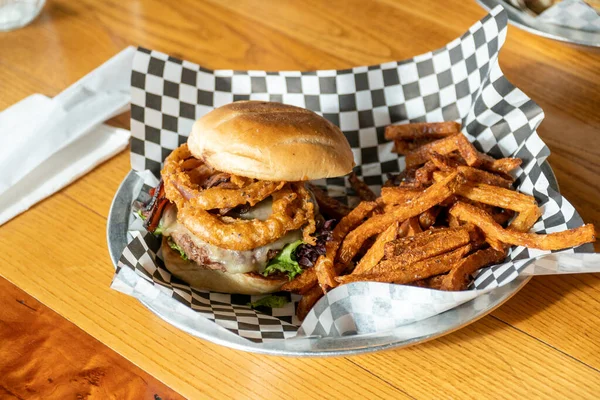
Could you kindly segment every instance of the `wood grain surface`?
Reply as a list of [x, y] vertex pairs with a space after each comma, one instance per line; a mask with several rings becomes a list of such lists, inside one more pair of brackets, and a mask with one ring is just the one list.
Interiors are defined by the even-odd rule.
[[[73, 363], [71, 379], [82, 371], [102, 365], [111, 367], [97, 388], [78, 380], [76, 392], [92, 398], [124, 398], [128, 392], [118, 390], [120, 381], [144, 399], [167, 391], [148, 376], [152, 376], [187, 398], [576, 398], [597, 398], [600, 388], [600, 276], [591, 274], [534, 278], [521, 292], [494, 313], [455, 333], [415, 347], [353, 357], [318, 359], [293, 359], [241, 353], [191, 337], [159, 319], [133, 299], [109, 289], [113, 273], [105, 239], [106, 218], [113, 194], [130, 167], [125, 151], [81, 179], [0, 228], [0, 274], [29, 295], [16, 291], [6, 282], [0, 283], [0, 371], [13, 370], [8, 339], [18, 342], [21, 357], [43, 372], [76, 357], [81, 348], [94, 349], [95, 357]], [[442, 46], [458, 36], [486, 13], [473, 1], [395, 0], [274, 1], [250, 0], [231, 2], [186, 0], [178, 1], [50, 0], [39, 18], [24, 29], [0, 35], [0, 110], [35, 92], [53, 96], [128, 45], [141, 45], [214, 68], [247, 69], [336, 69], [407, 58]], [[508, 79], [535, 100], [547, 114], [538, 132], [553, 152], [549, 159], [562, 191], [586, 221], [600, 226], [600, 78], [600, 52], [588, 49], [568, 46], [509, 27], [507, 41], [500, 55], [500, 64]], [[22, 398], [41, 398], [25, 389], [28, 377], [14, 373], [7, 378], [0, 372], [0, 384]], [[73, 328], [71, 322], [100, 342], [78, 331], [78, 347], [57, 339], [53, 333]], [[44, 317], [15, 302], [15, 295], [35, 309], [45, 304], [62, 316]], [[33, 390], [52, 388], [41, 373], [30, 372], [37, 383]], [[36, 348], [34, 343], [51, 343], [50, 355]], [[127, 128], [127, 114], [111, 122]], [[57, 383], [55, 393], [43, 398], [64, 398]], [[56, 331], [37, 328], [51, 320]], [[141, 368], [142, 372], [109, 349]], [[22, 372], [31, 364], [21, 364]]]
[[88, 398], [123, 399], [179, 399], [183, 398], [150, 375], [134, 365], [50, 309], [2, 278], [0, 286], [0, 336], [2, 345], [0, 349], [0, 399], [24, 399], [28, 398], [49, 399], [83, 399]]

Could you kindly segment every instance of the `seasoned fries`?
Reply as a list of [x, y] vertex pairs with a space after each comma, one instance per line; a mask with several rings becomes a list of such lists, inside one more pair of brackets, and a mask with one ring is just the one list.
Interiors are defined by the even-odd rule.
[[318, 187], [314, 185], [310, 184], [309, 187], [314, 195], [317, 202], [319, 206], [320, 211], [327, 216], [334, 219], [340, 219], [346, 215], [351, 211], [351, 208], [335, 199], [329, 196], [322, 190]]
[[413, 236], [423, 231], [420, 225], [419, 221], [419, 217], [410, 217], [408, 221], [408, 225], [407, 236]]
[[377, 265], [384, 255], [385, 244], [394, 241], [398, 233], [399, 222], [395, 222], [379, 235], [374, 243], [364, 256], [360, 260], [352, 273], [355, 274], [361, 274], [367, 272]]
[[404, 284], [412, 282], [448, 272], [452, 267], [456, 263], [470, 250], [470, 246], [466, 245], [450, 252], [410, 264], [408, 264], [405, 268], [392, 270], [381, 271], [376, 271], [372, 270], [368, 273], [360, 275], [349, 275], [341, 276], [334, 278], [340, 283], [347, 283], [366, 280]]
[[355, 191], [360, 199], [364, 201], [374, 201], [377, 197], [375, 193], [361, 180], [358, 178], [354, 172], [352, 172], [349, 177], [349, 182], [352, 187]]
[[322, 295], [337, 285], [363, 281], [372, 281], [411, 285], [439, 290], [454, 291], [467, 289], [474, 274], [481, 268], [500, 263], [505, 259], [511, 245], [548, 250], [555, 250], [578, 246], [596, 240], [594, 227], [590, 225], [555, 233], [543, 234], [528, 233], [541, 215], [535, 197], [512, 190], [514, 178], [509, 174], [521, 165], [521, 160], [514, 158], [495, 159], [478, 151], [460, 131], [460, 124], [453, 122], [387, 126], [385, 133], [386, 139], [395, 141], [395, 152], [406, 153], [406, 169], [400, 175], [390, 177], [378, 197], [353, 174], [349, 178], [350, 183], [362, 201], [352, 212], [316, 193], [317, 200], [324, 210], [333, 209], [328, 215], [339, 213], [339, 222], [333, 231], [332, 238], [326, 245], [326, 254], [318, 258], [314, 266], [285, 285], [282, 289], [304, 294], [296, 312], [301, 319]]
[[[511, 222], [510, 227], [514, 230], [518, 232], [528, 232], [533, 226], [537, 220], [541, 215], [539, 208], [535, 207], [525, 211], [520, 212], [518, 216]], [[498, 221], [495, 217], [494, 219], [498, 224], [502, 225], [501, 221]]]
[[[510, 190], [481, 183], [468, 183], [463, 185], [457, 190], [457, 194], [467, 199], [481, 203], [514, 211], [520, 213], [509, 225], [514, 230], [520, 232], [528, 232], [542, 214], [537, 205], [535, 198]], [[497, 224], [503, 224], [504, 217], [496, 219], [494, 214], [491, 214]]]
[[593, 224], [587, 224], [580, 227], [560, 232], [545, 234], [526, 233], [520, 232], [510, 229], [504, 229], [494, 221], [492, 217], [478, 208], [462, 202], [458, 202], [451, 208], [449, 212], [460, 220], [471, 223], [481, 229], [486, 237], [510, 245], [522, 246], [544, 250], [558, 250], [577, 246], [587, 243], [591, 243], [596, 240], [595, 231]]
[[[465, 166], [458, 166], [457, 170], [465, 176], [469, 181], [473, 182], [480, 183], [507, 188], [511, 187], [513, 182], [512, 179], [508, 179], [499, 175], [489, 172], [471, 167]], [[434, 178], [435, 180], [435, 173]]]
[[411, 200], [416, 197], [422, 193], [421, 189], [408, 188], [404, 187], [383, 187], [381, 191], [381, 199], [383, 204], [394, 205], [403, 204]]
[[457, 171], [441, 181], [436, 183], [423, 191], [422, 193], [407, 204], [393, 208], [384, 214], [377, 215], [369, 219], [348, 234], [341, 247], [339, 258], [341, 263], [346, 264], [356, 255], [366, 240], [384, 230], [396, 220], [403, 221], [411, 217], [416, 216], [424, 212], [430, 208], [440, 203], [454, 193], [460, 184], [464, 183], [464, 178]]
[[521, 164], [521, 160], [514, 158], [505, 158], [496, 160], [491, 157], [476, 150], [464, 135], [458, 133], [451, 136], [424, 145], [411, 152], [406, 155], [406, 164], [407, 168], [413, 168], [419, 165], [424, 164], [433, 158], [435, 154], [446, 155], [456, 151], [461, 155], [467, 165], [472, 167], [476, 167], [480, 166], [486, 170], [507, 175]]
[[425, 163], [431, 158], [432, 154], [437, 153], [443, 155], [449, 154], [455, 151], [458, 151], [464, 159], [467, 164], [471, 166], [481, 162], [477, 151], [464, 135], [458, 133], [446, 138], [429, 143], [420, 147], [406, 156], [406, 165], [408, 169]]
[[406, 139], [412, 140], [424, 137], [438, 139], [460, 132], [460, 124], [452, 121], [450, 122], [428, 123], [418, 123], [399, 125], [391, 125], [386, 127], [385, 134], [386, 140]]
[[409, 262], [414, 262], [440, 254], [464, 245], [470, 242], [471, 238], [469, 226], [465, 225], [457, 228], [444, 228], [436, 230], [428, 230], [413, 236], [409, 236], [387, 243], [385, 247], [385, 255], [387, 260], [403, 259]]
[[420, 226], [423, 230], [428, 229], [434, 225], [438, 216], [440, 211], [439, 207], [435, 206], [427, 210], [421, 214], [420, 214], [418, 218]]
[[456, 291], [466, 289], [470, 280], [469, 276], [479, 269], [488, 265], [499, 263], [506, 257], [506, 251], [500, 251], [490, 247], [486, 249], [477, 251], [463, 259], [455, 265], [452, 268], [448, 274], [440, 277], [442, 278], [438, 289], [443, 290]]
[[386, 127], [385, 136], [386, 140], [394, 140], [395, 145], [394, 152], [401, 154], [407, 154], [415, 149], [432, 141], [438, 139], [460, 132], [460, 124], [453, 122], [443, 122], [439, 123], [417, 123], [401, 125], [393, 125]]
[[318, 258], [314, 268], [319, 284], [324, 292], [333, 287], [337, 286], [337, 282], [333, 278], [339, 273], [334, 266], [335, 257], [339, 247], [344, 237], [359, 224], [377, 207], [377, 203], [373, 202], [362, 202], [345, 217], [341, 219], [334, 229], [332, 234], [332, 238], [326, 245], [326, 254]]

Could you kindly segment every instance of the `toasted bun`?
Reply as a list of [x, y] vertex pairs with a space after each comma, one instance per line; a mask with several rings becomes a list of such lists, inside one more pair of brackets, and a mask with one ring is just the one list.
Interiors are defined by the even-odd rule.
[[183, 260], [178, 253], [172, 250], [169, 246], [165, 237], [163, 237], [162, 246], [163, 259], [165, 266], [171, 274], [192, 286], [192, 287], [225, 293], [232, 293], [254, 295], [272, 293], [278, 291], [288, 279], [268, 279], [258, 274], [232, 274], [220, 271], [203, 269], [198, 266], [195, 262]]
[[239, 101], [217, 108], [196, 121], [187, 142], [191, 152], [195, 157], [203, 159], [209, 164], [218, 170], [242, 176], [265, 180], [284, 181], [299, 181], [342, 176], [350, 173], [354, 165], [353, 154], [345, 137], [338, 127], [311, 111], [297, 107], [273, 102], [251, 101]]

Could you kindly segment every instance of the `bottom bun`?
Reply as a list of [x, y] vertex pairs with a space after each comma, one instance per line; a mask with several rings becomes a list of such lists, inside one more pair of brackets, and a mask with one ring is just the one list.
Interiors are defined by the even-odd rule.
[[195, 288], [204, 289], [218, 292], [254, 295], [271, 293], [279, 291], [281, 287], [289, 279], [268, 279], [257, 273], [247, 273], [233, 274], [215, 270], [203, 269], [194, 262], [183, 260], [178, 252], [173, 251], [168, 244], [166, 237], [163, 237], [162, 246], [163, 259], [165, 266], [171, 274]]

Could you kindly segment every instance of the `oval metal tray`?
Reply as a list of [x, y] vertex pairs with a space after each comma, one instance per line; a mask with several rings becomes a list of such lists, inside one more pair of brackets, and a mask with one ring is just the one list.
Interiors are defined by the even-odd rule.
[[503, 0], [476, 0], [484, 9], [488, 11], [499, 5], [504, 7], [508, 15], [508, 19], [510, 23], [528, 32], [544, 37], [572, 44], [593, 47], [600, 47], [600, 33], [573, 29], [552, 24], [542, 22], [524, 12], [518, 10]]
[[[142, 302], [148, 308], [162, 319], [189, 333], [214, 343], [241, 350], [275, 355], [298, 356], [337, 356], [358, 354], [408, 346], [424, 342], [455, 331], [479, 319], [491, 312], [512, 297], [529, 281], [530, 277], [521, 276], [506, 285], [455, 308], [433, 317], [394, 329], [384, 333], [331, 338], [311, 338], [291, 339], [274, 342], [254, 343], [221, 328], [207, 319], [192, 331], [178, 325], [177, 321], [171, 319], [168, 313]], [[110, 255], [115, 268], [121, 254], [127, 243], [127, 227], [133, 201], [142, 186], [142, 181], [135, 172], [130, 171], [121, 184], [112, 202], [107, 224], [107, 238]], [[548, 163], [544, 162], [541, 167], [553, 178], [549, 183], [553, 189], [558, 190], [557, 181]]]

